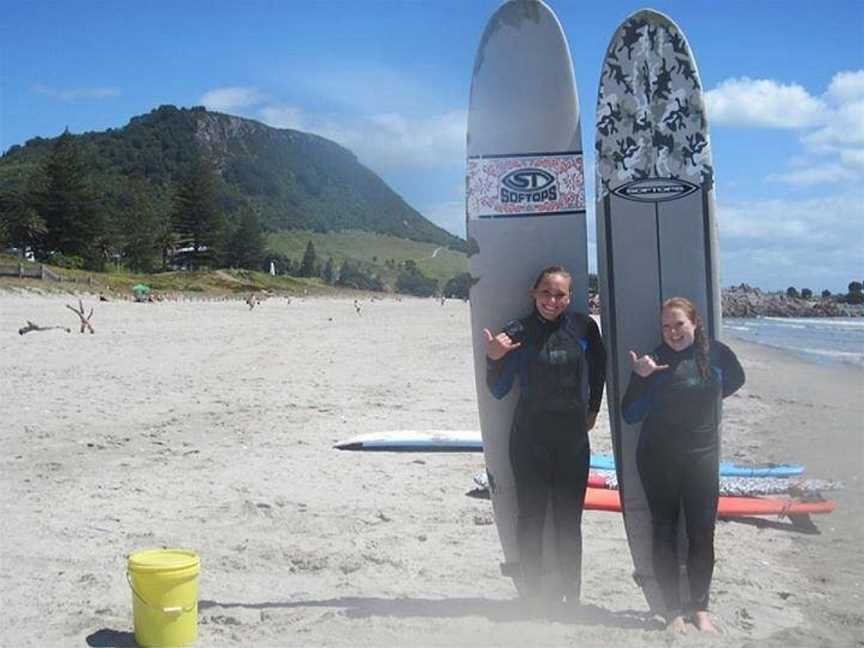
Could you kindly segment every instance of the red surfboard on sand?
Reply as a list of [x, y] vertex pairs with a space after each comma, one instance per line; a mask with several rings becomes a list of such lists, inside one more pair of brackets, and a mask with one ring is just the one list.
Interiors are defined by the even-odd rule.
[[[763, 515], [783, 515], [783, 516], [830, 513], [836, 509], [836, 502], [830, 500], [811, 502], [806, 502], [785, 498], [737, 497], [720, 496], [718, 510], [718, 517], [724, 518], [758, 516]], [[621, 503], [619, 495], [619, 491], [601, 488], [588, 487], [584, 508], [588, 510], [595, 510], [617, 512], [621, 512]]]
[[[836, 502], [831, 500], [822, 500], [806, 501], [785, 497], [720, 496], [718, 504], [718, 518], [736, 518], [765, 515], [794, 516], [832, 513], [836, 508]], [[608, 477], [597, 473], [589, 473], [588, 486], [584, 508], [590, 510], [621, 512], [621, 503], [619, 490], [610, 489]], [[488, 490], [488, 481], [485, 473], [476, 473], [473, 481], [481, 490]]]

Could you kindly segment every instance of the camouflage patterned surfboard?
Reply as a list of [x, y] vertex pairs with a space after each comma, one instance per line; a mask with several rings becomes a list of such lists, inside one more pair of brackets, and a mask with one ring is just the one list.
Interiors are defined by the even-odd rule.
[[603, 332], [611, 362], [607, 382], [613, 445], [624, 510], [625, 525], [635, 568], [634, 575], [653, 610], [663, 608], [651, 567], [651, 536], [650, 515], [636, 467], [635, 453], [640, 427], [626, 424], [620, 416], [620, 402], [631, 374], [628, 352], [647, 353], [660, 342], [659, 309], [663, 299], [681, 295], [693, 301], [704, 318], [709, 338], [715, 338], [720, 331], [720, 304], [717, 271], [717, 243], [714, 216], [714, 176], [702, 88], [692, 52], [681, 30], [667, 17], [650, 9], [628, 16], [612, 37], [603, 65], [598, 97], [596, 132], [596, 205], [598, 253]]

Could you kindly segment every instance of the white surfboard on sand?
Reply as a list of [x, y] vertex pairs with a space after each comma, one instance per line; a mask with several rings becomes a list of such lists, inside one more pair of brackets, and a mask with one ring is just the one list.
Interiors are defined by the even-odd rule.
[[519, 558], [516, 540], [516, 499], [509, 455], [510, 428], [519, 388], [500, 401], [493, 398], [485, 383], [486, 362], [483, 328], [499, 331], [506, 322], [527, 315], [533, 304], [528, 292], [541, 269], [552, 264], [563, 264], [573, 276], [572, 310], [585, 311], [588, 278], [584, 186], [579, 108], [569, 49], [558, 19], [546, 4], [538, 0], [509, 0], [493, 14], [482, 37], [475, 59], [468, 116], [466, 209], [470, 272], [474, 283], [470, 289], [471, 322], [480, 423], [496, 523], [504, 554], [503, 574], [517, 575]]
[[335, 443], [334, 448], [342, 450], [403, 452], [482, 452], [482, 443], [479, 431], [473, 430], [468, 431], [452, 430], [397, 430], [362, 434]]
[[640, 427], [626, 424], [620, 415], [620, 403], [630, 376], [629, 350], [647, 354], [660, 342], [659, 310], [663, 299], [680, 295], [693, 301], [705, 320], [707, 334], [713, 339], [719, 335], [721, 314], [717, 270], [718, 257], [714, 205], [714, 177], [702, 88], [691, 50], [681, 30], [668, 17], [648, 9], [628, 16], [612, 37], [603, 63], [598, 100], [596, 132], [596, 206], [602, 326], [609, 359], [607, 389], [613, 445], [627, 534], [635, 569], [634, 576], [653, 609], [661, 609], [661, 601], [651, 567], [651, 518], [634, 459]]

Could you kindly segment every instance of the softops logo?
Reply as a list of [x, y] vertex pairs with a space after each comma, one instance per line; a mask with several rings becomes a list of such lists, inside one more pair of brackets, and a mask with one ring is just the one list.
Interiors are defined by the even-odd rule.
[[555, 176], [546, 170], [535, 168], [523, 168], [511, 171], [501, 178], [499, 195], [502, 203], [541, 203], [558, 200], [557, 182]]
[[690, 194], [699, 189], [697, 185], [684, 180], [669, 178], [651, 178], [636, 180], [614, 189], [612, 193], [625, 199], [642, 202], [659, 202], [677, 199]]

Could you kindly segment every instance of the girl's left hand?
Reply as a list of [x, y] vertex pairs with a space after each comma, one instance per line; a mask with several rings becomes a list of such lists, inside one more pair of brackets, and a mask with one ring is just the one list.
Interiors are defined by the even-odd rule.
[[668, 369], [668, 365], [658, 365], [653, 357], [649, 355], [645, 355], [638, 357], [635, 352], [631, 350], [630, 355], [632, 370], [641, 377], [645, 378], [657, 371]]

